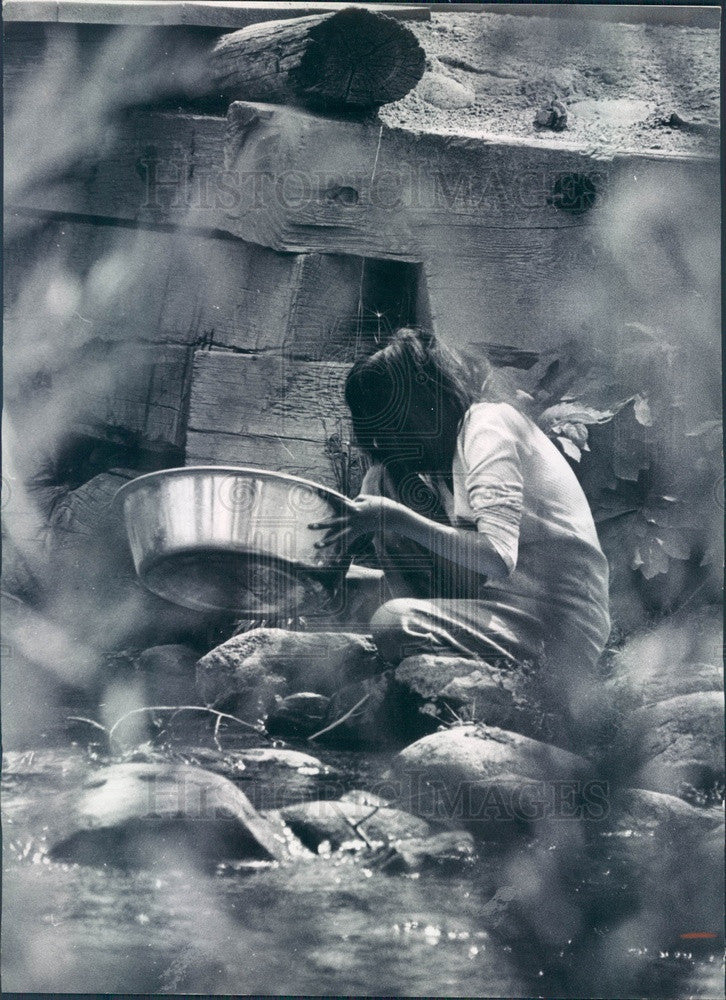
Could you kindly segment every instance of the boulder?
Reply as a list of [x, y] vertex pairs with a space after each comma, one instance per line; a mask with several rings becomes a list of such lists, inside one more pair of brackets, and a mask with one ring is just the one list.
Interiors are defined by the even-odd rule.
[[299, 692], [284, 698], [277, 698], [274, 706], [269, 712], [265, 720], [266, 729], [271, 735], [287, 738], [305, 739], [323, 728], [330, 700], [328, 697], [311, 692]]
[[638, 933], [644, 938], [641, 946], [666, 948], [686, 930], [715, 929], [723, 920], [724, 815], [721, 807], [697, 808], [675, 796], [637, 788], [618, 789], [609, 799], [609, 809], [602, 821], [586, 825], [593, 864], [587, 882], [593, 897], [591, 908], [594, 918], [609, 923], [615, 909], [637, 916]]
[[439, 833], [425, 838], [412, 838], [395, 841], [382, 851], [373, 863], [376, 868], [390, 874], [409, 873], [432, 870], [452, 872], [472, 863], [476, 857], [475, 845], [472, 835], [465, 830]]
[[708, 838], [713, 831], [723, 829], [724, 823], [723, 811], [717, 807], [698, 808], [673, 795], [640, 788], [620, 788], [609, 798], [607, 811], [601, 823], [593, 824], [592, 830], [596, 838], [632, 840], [654, 845], [659, 852], [668, 845], [679, 845], [687, 849], [688, 844], [693, 845]]
[[721, 692], [709, 691], [680, 695], [646, 706], [633, 713], [627, 725], [628, 743], [639, 765], [629, 783], [637, 787], [679, 795], [696, 793], [715, 794], [724, 783], [724, 700]]
[[538, 698], [536, 677], [522, 670], [503, 669], [475, 659], [432, 654], [422, 654], [405, 658], [397, 668], [336, 692], [331, 699], [325, 719], [326, 726], [341, 718], [365, 697], [365, 702], [347, 719], [323, 738], [326, 743], [347, 748], [402, 746], [433, 732], [442, 724], [475, 720], [564, 746], [569, 742], [562, 717], [543, 709]]
[[175, 644], [170, 644], [151, 647], [143, 651], [136, 660], [136, 668], [143, 677], [148, 705], [190, 705], [196, 703], [195, 669], [198, 655], [190, 646]]
[[273, 628], [258, 628], [235, 636], [211, 651], [198, 661], [196, 679], [198, 693], [206, 704], [227, 704], [248, 713], [262, 707], [264, 715], [275, 706], [275, 695], [305, 691], [328, 695], [342, 685], [373, 673], [379, 665], [375, 647], [368, 637], [352, 633], [316, 632], [296, 632]]
[[482, 661], [425, 654], [406, 658], [394, 672], [395, 685], [400, 689], [399, 696], [418, 706], [419, 712], [431, 713], [446, 724], [456, 721], [474, 721], [506, 729], [550, 742], [566, 743], [563, 721], [550, 712], [545, 712], [540, 703], [536, 676], [521, 669], [505, 669]]
[[626, 651], [615, 655], [612, 660], [607, 685], [621, 701], [634, 707], [650, 704], [681, 695], [710, 691], [722, 691], [724, 684], [723, 669], [715, 663], [657, 659], [651, 659], [646, 656], [636, 656], [636, 650], [631, 650], [626, 647]]
[[391, 804], [391, 799], [382, 797], [370, 791], [359, 789], [354, 789], [348, 791], [341, 795], [339, 801], [346, 802], [355, 803], [368, 806], [383, 807], [389, 807]]
[[642, 629], [629, 635], [621, 647], [608, 654], [606, 684], [613, 692], [624, 710], [691, 693], [723, 690], [724, 679], [722, 666], [723, 652], [722, 638], [723, 624], [721, 610], [706, 606], [689, 612], [685, 608], [662, 620], [657, 626]]
[[[321, 734], [315, 738], [324, 744], [350, 750], [390, 747], [400, 747], [420, 733], [420, 727], [411, 735], [405, 719], [398, 710], [398, 704], [392, 688], [392, 671], [389, 670], [357, 683], [344, 686], [330, 698], [325, 717], [317, 732]], [[425, 732], [435, 728], [436, 723], [429, 718], [425, 723]]]
[[509, 836], [514, 832], [525, 831], [548, 816], [575, 818], [584, 815], [586, 805], [582, 798], [593, 775], [587, 760], [560, 748], [492, 726], [470, 724], [455, 727], [426, 736], [401, 751], [394, 761], [395, 773], [400, 777], [403, 800], [418, 815], [466, 826], [479, 836], [496, 839]]
[[338, 849], [344, 843], [358, 840], [369, 846], [384, 844], [399, 840], [426, 837], [430, 831], [429, 823], [406, 812], [394, 808], [373, 806], [343, 800], [331, 801], [320, 800], [313, 802], [304, 802], [266, 813], [265, 815], [282, 820], [302, 842], [305, 846], [314, 851], [327, 842], [332, 850]]
[[190, 856], [213, 862], [228, 858], [242, 858], [284, 861], [306, 856], [308, 852], [284, 826], [260, 815], [252, 806], [245, 795], [228, 779], [198, 767], [165, 763], [127, 763], [108, 766], [91, 775], [68, 804], [68, 830], [50, 851], [52, 859], [88, 864], [140, 867], [178, 864]]
[[207, 769], [230, 779], [243, 789], [252, 805], [257, 810], [278, 809], [289, 804], [320, 797], [322, 787], [327, 798], [337, 798], [344, 786], [340, 772], [311, 755], [297, 751], [271, 746], [221, 751], [207, 747], [191, 746], [175, 751], [175, 756], [184, 762]]

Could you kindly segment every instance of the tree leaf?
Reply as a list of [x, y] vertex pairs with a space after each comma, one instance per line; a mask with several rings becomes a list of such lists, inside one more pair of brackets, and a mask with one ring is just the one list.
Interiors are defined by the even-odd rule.
[[557, 437], [556, 439], [565, 455], [575, 461], [579, 462], [581, 459], [581, 449], [576, 445], [567, 437]]
[[616, 413], [616, 409], [599, 410], [574, 400], [566, 400], [558, 403], [544, 410], [540, 415], [538, 419], [539, 426], [544, 429], [553, 428], [563, 423], [584, 424], [599, 424], [608, 422]]
[[643, 544], [639, 545], [636, 549], [634, 558], [631, 564], [633, 569], [639, 569], [645, 578], [649, 580], [660, 574], [664, 574], [668, 572], [670, 561], [659, 540], [652, 536]]
[[653, 426], [653, 418], [648, 400], [645, 396], [637, 395], [634, 401], [634, 412], [636, 420], [642, 425], [648, 427]]
[[674, 528], [666, 529], [661, 528], [658, 533], [658, 539], [664, 550], [671, 558], [682, 560], [686, 560], [690, 558], [691, 552], [691, 545], [686, 535], [682, 532]]

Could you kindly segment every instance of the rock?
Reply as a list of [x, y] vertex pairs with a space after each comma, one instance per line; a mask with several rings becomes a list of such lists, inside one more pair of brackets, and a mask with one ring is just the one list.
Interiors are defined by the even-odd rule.
[[400, 752], [394, 762], [395, 773], [402, 778], [403, 801], [416, 813], [430, 819], [450, 821], [454, 819], [478, 835], [498, 839], [528, 828], [549, 815], [563, 815], [566, 811], [572, 819], [582, 814], [585, 807], [582, 798], [586, 784], [592, 777], [590, 766], [584, 759], [560, 748], [491, 726], [470, 724], [459, 726], [424, 737]]
[[433, 869], [437, 870], [454, 871], [473, 862], [476, 856], [473, 836], [466, 831], [442, 832], [426, 838], [410, 838], [396, 841], [383, 850], [379, 856], [373, 863], [376, 868], [391, 874], [420, 872]]
[[323, 728], [324, 722], [330, 701], [328, 697], [310, 692], [300, 692], [283, 698], [279, 698], [265, 720], [266, 729], [272, 736], [290, 737], [304, 739]]
[[713, 691], [680, 695], [645, 707], [634, 712], [628, 724], [628, 731], [633, 752], [641, 763], [629, 783], [641, 788], [675, 794], [689, 794], [692, 790], [707, 793], [724, 785], [724, 709], [723, 694]]
[[266, 814], [275, 816], [282, 820], [303, 843], [308, 848], [315, 851], [327, 841], [333, 850], [338, 849], [345, 842], [361, 840], [370, 844], [384, 844], [402, 839], [426, 837], [430, 831], [429, 824], [421, 819], [397, 809], [365, 805], [348, 801], [320, 801], [295, 804]]
[[723, 868], [724, 816], [721, 808], [697, 808], [672, 795], [634, 788], [618, 790], [609, 801], [609, 810], [603, 821], [587, 825], [594, 865], [588, 881], [597, 892], [600, 915], [608, 922], [615, 906], [637, 913], [639, 931], [645, 938], [643, 945], [666, 947], [669, 940], [677, 940], [684, 928], [716, 928], [723, 919]]
[[229, 858], [244, 858], [285, 861], [304, 856], [308, 853], [282, 825], [260, 815], [236, 786], [225, 778], [197, 767], [171, 764], [114, 764], [93, 774], [83, 783], [79, 796], [70, 801], [68, 810], [70, 830], [51, 850], [52, 859], [89, 864], [141, 867], [178, 864], [191, 855], [211, 862]]
[[[392, 691], [392, 671], [389, 670], [355, 684], [347, 685], [335, 693], [331, 698], [320, 730], [325, 730], [316, 740], [324, 744], [350, 750], [401, 746], [412, 738], [404, 720], [398, 711], [397, 701]], [[427, 719], [425, 731], [430, 731], [436, 724]]]
[[367, 806], [384, 807], [388, 807], [391, 803], [391, 799], [385, 799], [371, 792], [364, 790], [355, 789], [348, 791], [341, 796], [339, 801], [359, 804]]
[[274, 747], [263, 747], [234, 751], [234, 758], [247, 765], [279, 767], [291, 769], [309, 774], [326, 774], [333, 775], [338, 773], [335, 769], [328, 767], [315, 757], [302, 752]]
[[395, 685], [401, 689], [398, 697], [417, 702], [419, 712], [431, 712], [446, 725], [456, 720], [481, 722], [558, 744], [567, 742], [562, 720], [553, 714], [545, 712], [540, 705], [535, 677], [519, 669], [505, 669], [469, 659], [427, 654], [406, 658], [394, 672]]
[[473, 90], [447, 74], [439, 71], [426, 71], [415, 92], [426, 102], [442, 109], [451, 109], [467, 107], [475, 102], [476, 96]]
[[342, 724], [320, 739], [327, 743], [347, 748], [401, 746], [434, 732], [443, 723], [474, 720], [565, 746], [568, 741], [563, 720], [552, 712], [545, 712], [538, 702], [535, 678], [521, 671], [502, 669], [474, 659], [431, 654], [421, 654], [404, 659], [396, 669], [342, 689], [331, 698], [324, 724], [329, 725], [342, 717], [365, 697], [365, 702]]
[[148, 704], [171, 705], [196, 704], [195, 669], [198, 655], [191, 647], [184, 645], [161, 645], [148, 648], [139, 655], [136, 661], [136, 668], [143, 676]]
[[296, 802], [318, 798], [321, 794], [321, 782], [323, 782], [327, 798], [335, 798], [344, 786], [335, 780], [341, 778], [340, 772], [322, 762], [316, 757], [297, 751], [274, 747], [265, 747], [220, 751], [203, 747], [191, 747], [175, 753], [184, 762], [199, 766], [231, 779], [244, 790], [253, 807], [258, 810], [277, 809]]
[[554, 100], [548, 104], [539, 109], [536, 114], [534, 120], [535, 127], [539, 129], [550, 129], [556, 131], [564, 130], [567, 126], [568, 116], [567, 108], [560, 101]]
[[698, 691], [723, 691], [722, 659], [723, 655], [723, 623], [720, 608], [705, 606], [691, 611], [684, 609], [660, 621], [657, 626], [644, 628], [630, 634], [620, 648], [609, 653], [607, 662], [608, 674], [606, 684], [613, 691], [624, 710]]
[[598, 825], [595, 829], [596, 836], [609, 838], [620, 836], [657, 844], [659, 851], [668, 843], [687, 843], [694, 844], [707, 837], [713, 831], [724, 827], [723, 811], [717, 807], [698, 808], [673, 795], [637, 788], [619, 788], [609, 801], [605, 822]]
[[258, 628], [233, 637], [198, 660], [196, 682], [200, 697], [208, 704], [232, 704], [239, 710], [249, 711], [253, 705], [264, 708], [263, 714], [273, 708], [275, 694], [283, 695], [297, 691], [312, 691], [322, 694], [330, 694], [343, 684], [357, 680], [376, 671], [378, 662], [375, 646], [368, 637], [352, 633], [317, 632], [313, 633], [295, 632], [274, 628]]
[[630, 656], [618, 655], [614, 659], [611, 677], [607, 681], [608, 686], [619, 696], [628, 698], [633, 705], [647, 705], [676, 696], [701, 692], [723, 690], [723, 670], [714, 663], [673, 661], [662, 663], [645, 658], [634, 664]]

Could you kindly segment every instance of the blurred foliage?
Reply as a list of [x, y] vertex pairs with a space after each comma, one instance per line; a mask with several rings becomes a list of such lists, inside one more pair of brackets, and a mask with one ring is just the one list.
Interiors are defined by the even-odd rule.
[[484, 394], [511, 400], [532, 417], [572, 463], [588, 497], [597, 523], [622, 517], [630, 567], [647, 582], [667, 575], [687, 563], [699, 569], [699, 584], [710, 597], [721, 590], [723, 538], [723, 471], [720, 375], [719, 358], [714, 356], [712, 370], [705, 370], [702, 352], [668, 342], [658, 331], [631, 322], [614, 337], [615, 349], [595, 349], [583, 338], [542, 354], [528, 368], [499, 367], [485, 379]]

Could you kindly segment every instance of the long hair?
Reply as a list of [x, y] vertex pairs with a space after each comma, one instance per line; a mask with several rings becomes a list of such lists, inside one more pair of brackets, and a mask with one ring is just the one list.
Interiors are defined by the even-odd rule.
[[[407, 327], [398, 330], [387, 345], [370, 356], [359, 359], [348, 374], [345, 386], [345, 399], [351, 413], [354, 435], [359, 446], [373, 462], [382, 464], [398, 488], [411, 491], [415, 476], [415, 489], [422, 492], [418, 473], [442, 474], [451, 486], [451, 471], [458, 433], [464, 416], [476, 397], [467, 384], [466, 372], [455, 354], [422, 329]], [[437, 518], [440, 511], [431, 511]]]

